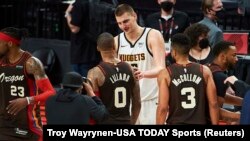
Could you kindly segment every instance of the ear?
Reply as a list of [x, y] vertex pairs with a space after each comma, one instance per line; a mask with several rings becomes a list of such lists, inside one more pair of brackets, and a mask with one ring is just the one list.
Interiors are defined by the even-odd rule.
[[12, 41], [8, 41], [7, 45], [11, 47], [12, 45], [13, 47], [13, 42]]
[[161, 0], [157, 0], [158, 4], [160, 5], [161, 4]]
[[226, 54], [225, 53], [221, 53], [219, 57], [220, 57], [220, 60], [224, 63], [226, 60]]
[[208, 14], [210, 14], [212, 10], [208, 8], [206, 10], [207, 15]]
[[134, 16], [137, 21], [137, 14], [138, 13], [134, 12], [132, 14], [133, 18]]

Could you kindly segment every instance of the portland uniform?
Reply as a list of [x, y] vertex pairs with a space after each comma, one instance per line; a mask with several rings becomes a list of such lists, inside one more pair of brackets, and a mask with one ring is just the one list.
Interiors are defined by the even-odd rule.
[[105, 80], [102, 86], [99, 87], [100, 97], [102, 101], [108, 110], [110, 115], [108, 119], [101, 123], [102, 124], [130, 124], [130, 112], [129, 114], [130, 106], [130, 101], [132, 97], [133, 91], [135, 84], [135, 80], [133, 76], [131, 68], [128, 64], [124, 62], [120, 62], [116, 65], [110, 63], [102, 62], [98, 65], [98, 66], [104, 75], [105, 76]]
[[190, 63], [186, 66], [180, 65], [175, 63], [175, 64], [169, 66], [167, 69], [170, 75], [169, 98], [169, 116], [167, 120], [167, 124], [202, 124], [206, 124], [205, 110], [206, 94], [206, 90], [205, 81], [203, 75], [202, 65], [194, 63]]
[[38, 140], [38, 136], [41, 136], [42, 132], [40, 113], [39, 106], [37, 105], [30, 105], [26, 107], [16, 115], [12, 115], [7, 112], [6, 108], [9, 104], [9, 101], [19, 98], [23, 98], [36, 95], [36, 87], [34, 78], [26, 73], [26, 65], [25, 67], [26, 61], [32, 56], [28, 52], [24, 52], [21, 57], [16, 63], [12, 64], [8, 62], [6, 58], [2, 58], [0, 61], [0, 140]]

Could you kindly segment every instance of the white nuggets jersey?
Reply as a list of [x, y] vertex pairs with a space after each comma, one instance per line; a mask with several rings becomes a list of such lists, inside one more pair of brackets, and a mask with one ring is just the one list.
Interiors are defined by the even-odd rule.
[[[150, 70], [154, 68], [156, 66], [154, 60], [153, 61], [153, 56], [147, 44], [147, 38], [148, 34], [151, 29], [152, 28], [144, 28], [144, 30], [142, 34], [138, 40], [134, 43], [134, 45], [129, 41], [127, 39], [124, 32], [118, 35], [118, 55], [119, 59], [128, 63], [132, 65], [130, 66], [136, 67], [140, 70], [143, 71]], [[148, 79], [149, 78], [144, 78], [139, 81], [140, 86], [140, 90], [141, 100], [142, 101], [150, 100], [158, 97], [158, 89], [157, 80], [156, 78], [152, 78]]]

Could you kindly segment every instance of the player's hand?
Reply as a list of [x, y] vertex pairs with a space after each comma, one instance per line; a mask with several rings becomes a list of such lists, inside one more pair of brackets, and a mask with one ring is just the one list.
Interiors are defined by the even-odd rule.
[[18, 114], [18, 112], [19, 112], [23, 109], [28, 105], [27, 99], [25, 98], [19, 98], [9, 101], [10, 104], [8, 105], [6, 109], [8, 113], [14, 115]]
[[231, 77], [227, 77], [224, 81], [224, 84], [228, 83], [227, 82], [233, 85], [235, 82], [235, 81], [239, 80], [234, 76], [229, 76]]
[[83, 82], [83, 84], [87, 93], [87, 95], [91, 96], [91, 97], [95, 96], [94, 92], [92, 87], [89, 83]]
[[141, 71], [137, 69], [133, 71], [135, 72], [134, 73], [136, 80], [142, 80], [140, 79], [144, 78], [144, 73]]

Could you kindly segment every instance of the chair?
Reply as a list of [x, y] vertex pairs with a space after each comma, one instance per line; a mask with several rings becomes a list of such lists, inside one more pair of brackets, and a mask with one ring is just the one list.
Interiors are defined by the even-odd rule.
[[50, 48], [42, 48], [40, 49], [39, 49], [33, 52], [32, 55], [37, 58], [41, 61], [44, 67], [45, 71], [45, 73], [49, 76], [51, 76], [51, 74], [53, 70], [55, 63], [56, 58], [54, 50]]

